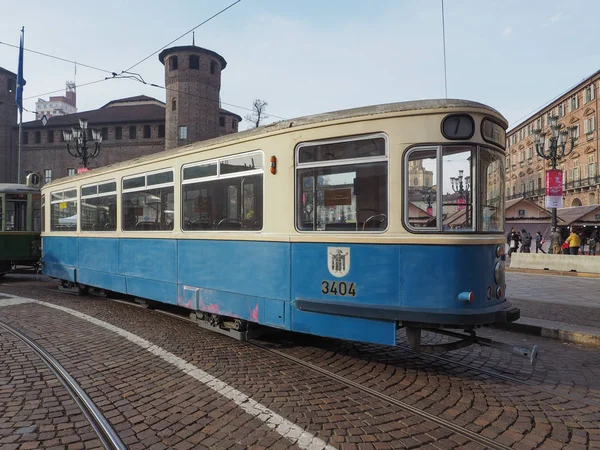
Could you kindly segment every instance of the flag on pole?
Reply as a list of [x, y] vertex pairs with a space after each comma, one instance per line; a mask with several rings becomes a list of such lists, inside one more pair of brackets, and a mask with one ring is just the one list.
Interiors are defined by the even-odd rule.
[[17, 75], [16, 98], [16, 103], [18, 107], [20, 113], [22, 114], [23, 104], [22, 106], [23, 88], [24, 83], [23, 76], [23, 57], [24, 35], [24, 26], [21, 31], [20, 43], [19, 52], [18, 71]]

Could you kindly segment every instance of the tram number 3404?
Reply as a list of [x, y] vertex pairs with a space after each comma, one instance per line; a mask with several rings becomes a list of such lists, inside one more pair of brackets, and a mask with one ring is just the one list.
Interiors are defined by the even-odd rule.
[[325, 280], [321, 282], [321, 292], [326, 295], [349, 296], [356, 297], [356, 286], [354, 282], [345, 282], [329, 281]]

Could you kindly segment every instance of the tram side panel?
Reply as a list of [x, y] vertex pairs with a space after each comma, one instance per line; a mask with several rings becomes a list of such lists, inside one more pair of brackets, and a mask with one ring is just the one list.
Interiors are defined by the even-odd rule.
[[178, 253], [179, 283], [178, 304], [189, 309], [203, 311], [285, 329], [290, 329], [290, 244], [286, 242], [273, 242], [218, 240], [180, 240]]
[[78, 238], [74, 236], [66, 236], [62, 237], [56, 236], [47, 236], [42, 238], [43, 242], [43, 274], [55, 278], [75, 283], [77, 282], [76, 275], [76, 269], [78, 268], [79, 252], [78, 250], [79, 242]]

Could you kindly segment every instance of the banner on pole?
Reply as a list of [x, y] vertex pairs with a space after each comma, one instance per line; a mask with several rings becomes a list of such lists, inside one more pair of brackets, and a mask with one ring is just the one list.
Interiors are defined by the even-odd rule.
[[22, 102], [24, 81], [23, 76], [23, 57], [24, 35], [24, 26], [21, 31], [19, 54], [18, 65], [16, 85], [15, 100], [19, 111], [22, 115], [22, 109], [23, 107]]
[[561, 208], [563, 205], [562, 199], [563, 191], [563, 174], [561, 170], [552, 169], [554, 170], [546, 170], [546, 181], [545, 204], [546, 208]]

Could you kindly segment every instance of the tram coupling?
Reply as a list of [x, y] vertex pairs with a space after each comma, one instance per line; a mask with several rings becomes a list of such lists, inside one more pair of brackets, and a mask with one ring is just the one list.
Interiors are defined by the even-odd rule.
[[[538, 354], [537, 344], [529, 348], [495, 341], [491, 339], [477, 336], [474, 330], [465, 330], [465, 334], [442, 329], [424, 328], [406, 326], [406, 333], [411, 349], [416, 352], [429, 353], [440, 353], [455, 350], [476, 344], [486, 347], [490, 347], [529, 359], [531, 365], [535, 365]], [[422, 330], [430, 332], [460, 339], [456, 341], [439, 344], [421, 344], [421, 334]]]

